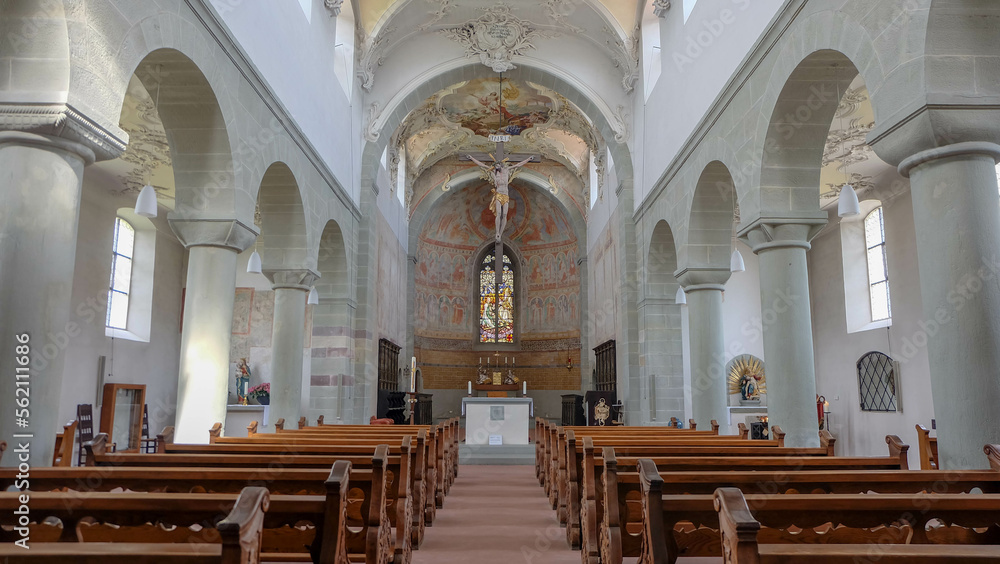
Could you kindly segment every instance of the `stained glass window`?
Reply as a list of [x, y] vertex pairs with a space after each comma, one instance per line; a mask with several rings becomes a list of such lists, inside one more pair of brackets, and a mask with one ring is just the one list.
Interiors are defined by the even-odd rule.
[[513, 305], [514, 287], [514, 275], [509, 257], [505, 253], [503, 260], [502, 280], [499, 288], [496, 287], [496, 273], [494, 269], [495, 257], [491, 252], [484, 258], [480, 272], [480, 343], [513, 343], [514, 337], [514, 309]]

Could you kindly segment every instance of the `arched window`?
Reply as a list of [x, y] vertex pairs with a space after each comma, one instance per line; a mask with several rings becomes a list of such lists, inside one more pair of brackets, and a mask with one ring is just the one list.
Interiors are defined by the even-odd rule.
[[891, 357], [880, 352], [873, 351], [866, 354], [858, 360], [857, 365], [859, 384], [859, 402], [861, 411], [893, 412], [897, 411], [896, 363]]
[[682, 0], [683, 8], [683, 14], [684, 22], [685, 24], [688, 20], [698, 0]]
[[131, 285], [133, 254], [135, 239], [135, 231], [130, 223], [119, 217], [115, 223], [112, 262], [106, 324], [108, 328], [125, 330], [127, 328], [129, 301], [129, 294]]
[[503, 254], [502, 279], [499, 289], [496, 284], [495, 257], [494, 253], [488, 253], [483, 259], [479, 273], [480, 321], [479, 327], [480, 343], [514, 343], [514, 293], [515, 279], [512, 263], [507, 254]]
[[891, 305], [889, 291], [884, 228], [883, 208], [879, 206], [869, 213], [865, 220], [865, 235], [867, 250], [868, 278], [869, 279], [872, 321], [888, 320], [891, 316]]

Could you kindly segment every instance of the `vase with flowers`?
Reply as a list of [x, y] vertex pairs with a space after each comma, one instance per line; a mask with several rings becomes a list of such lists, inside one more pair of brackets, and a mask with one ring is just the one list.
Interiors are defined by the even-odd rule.
[[256, 399], [260, 405], [269, 405], [270, 393], [270, 383], [263, 383], [249, 389], [247, 396]]

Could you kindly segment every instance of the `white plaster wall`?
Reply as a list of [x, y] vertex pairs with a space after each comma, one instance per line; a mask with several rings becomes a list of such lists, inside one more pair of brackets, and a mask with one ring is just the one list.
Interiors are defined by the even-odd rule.
[[111, 339], [105, 335], [106, 303], [110, 275], [114, 222], [119, 208], [134, 205], [134, 195], [117, 196], [109, 193], [105, 179], [88, 170], [85, 174], [78, 235], [71, 320], [80, 331], [67, 331], [65, 368], [58, 418], [63, 423], [76, 418], [76, 404], [90, 403], [95, 406], [95, 431], [99, 426], [98, 391], [98, 356], [108, 356], [105, 371], [105, 382], [145, 384], [151, 436], [174, 422], [179, 364], [181, 289], [186, 276], [185, 251], [170, 230], [162, 216], [153, 220], [156, 230], [156, 240], [150, 336], [149, 342], [140, 342], [119, 338], [114, 341], [114, 361], [112, 366]]
[[[923, 319], [911, 198], [908, 192], [884, 205], [887, 255], [892, 306], [892, 327], [847, 334], [841, 239], [836, 218], [814, 242], [808, 256], [816, 367], [817, 391], [830, 402], [831, 432], [838, 438], [837, 455], [871, 456], [886, 454], [885, 434], [896, 434], [910, 446], [910, 468], [918, 467], [915, 425], [921, 423], [929, 428], [934, 412], [930, 389], [930, 376], [926, 349], [916, 345], [924, 343], [917, 336]], [[902, 411], [895, 413], [864, 412], [860, 411], [856, 361], [870, 350], [888, 354], [901, 362], [899, 385]], [[865, 270], [864, 263], [856, 266]]]
[[336, 18], [323, 6], [323, 0], [310, 0], [311, 18], [307, 18], [298, 0], [273, 0], [266, 2], [235, 2], [231, 0], [210, 0], [213, 6], [262, 76], [274, 91], [293, 119], [315, 147], [333, 173], [355, 201], [359, 203], [353, 163], [360, 157], [351, 137], [343, 133], [353, 131], [353, 110], [334, 72], [334, 50], [336, 42]]
[[678, 1], [660, 21], [662, 73], [643, 108], [641, 95], [635, 97], [635, 113], [644, 116], [645, 121], [640, 144], [643, 155], [634, 157], [642, 164], [635, 169], [642, 172], [641, 181], [636, 183], [635, 203], [638, 207], [656, 181], [674, 158], [705, 113], [786, 0], [699, 0], [686, 24]]

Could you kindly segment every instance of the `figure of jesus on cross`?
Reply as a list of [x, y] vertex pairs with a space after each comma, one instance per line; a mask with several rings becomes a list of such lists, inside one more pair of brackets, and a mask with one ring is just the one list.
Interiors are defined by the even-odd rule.
[[523, 166], [532, 160], [530, 156], [524, 160], [515, 164], [510, 164], [506, 159], [498, 160], [491, 166], [480, 161], [471, 155], [467, 157], [485, 171], [487, 175], [491, 180], [494, 186], [492, 191], [493, 197], [489, 206], [493, 211], [495, 215], [496, 242], [500, 243], [503, 233], [506, 228], [509, 205], [509, 191], [508, 187], [512, 171]]

